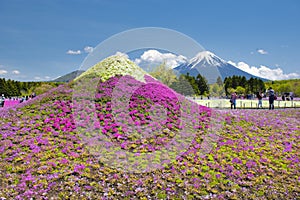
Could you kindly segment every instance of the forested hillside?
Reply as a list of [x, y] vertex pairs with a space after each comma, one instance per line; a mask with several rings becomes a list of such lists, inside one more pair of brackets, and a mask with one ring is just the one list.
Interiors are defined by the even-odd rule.
[[282, 80], [266, 82], [265, 84], [267, 89], [268, 88], [271, 86], [277, 93], [282, 94], [288, 92], [293, 92], [295, 96], [299, 97], [300, 95], [300, 79], [292, 79], [288, 80]]
[[24, 96], [29, 95], [32, 93], [40, 94], [60, 84], [61, 83], [51, 82], [32, 82], [34, 81], [28, 82], [23, 82], [7, 79], [9, 80], [3, 79], [5, 78], [0, 78], [0, 95], [4, 94], [5, 97], [9, 97]]

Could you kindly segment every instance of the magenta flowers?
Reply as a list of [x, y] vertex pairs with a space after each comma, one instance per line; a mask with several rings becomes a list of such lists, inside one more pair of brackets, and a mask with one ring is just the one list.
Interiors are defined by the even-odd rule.
[[281, 110], [239, 110], [231, 111], [210, 109], [189, 101], [161, 83], [148, 76], [144, 76], [144, 82], [125, 74], [105, 78], [102, 82], [98, 78], [76, 80], [79, 81], [91, 81], [84, 84], [70, 83], [59, 87], [11, 109], [7, 108], [0, 110], [0, 198], [13, 199], [49, 199], [53, 198], [66, 199], [181, 199], [233, 199], [237, 198], [250, 199], [295, 199], [299, 198], [299, 156], [300, 132], [299, 119], [300, 113], [299, 109]]

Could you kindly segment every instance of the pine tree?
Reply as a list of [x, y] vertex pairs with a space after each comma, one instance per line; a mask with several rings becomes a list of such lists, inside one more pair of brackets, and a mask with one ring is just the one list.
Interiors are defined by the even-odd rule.
[[173, 82], [171, 86], [169, 86], [177, 92], [183, 95], [189, 96], [193, 96], [195, 93], [193, 86], [192, 86], [190, 81], [187, 75], [180, 74], [179, 79], [177, 81]]
[[196, 78], [196, 82], [200, 93], [200, 95], [202, 95], [209, 92], [209, 87], [207, 81], [204, 76], [201, 76], [201, 74], [198, 74]]
[[223, 84], [223, 82], [220, 76], [218, 76], [216, 83], [219, 85], [217, 86], [222, 86]]

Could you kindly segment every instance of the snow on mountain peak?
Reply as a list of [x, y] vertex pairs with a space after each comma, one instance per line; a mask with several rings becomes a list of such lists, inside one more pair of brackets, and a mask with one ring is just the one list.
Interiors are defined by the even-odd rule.
[[213, 53], [209, 51], [201, 51], [203, 52], [199, 52], [195, 57], [190, 60], [190, 64], [195, 66], [199, 64], [200, 62], [203, 65], [207, 65], [220, 66], [226, 63], [227, 62], [217, 56]]

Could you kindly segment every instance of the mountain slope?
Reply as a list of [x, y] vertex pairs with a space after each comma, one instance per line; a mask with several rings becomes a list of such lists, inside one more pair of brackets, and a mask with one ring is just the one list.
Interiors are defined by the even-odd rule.
[[187, 63], [179, 66], [175, 68], [179, 73], [184, 74], [188, 73], [193, 76], [197, 76], [200, 72], [201, 75], [205, 76], [208, 81], [209, 84], [214, 83], [215, 83], [218, 77], [221, 77], [223, 81], [224, 80], [226, 76], [227, 77], [235, 75], [236, 76], [245, 76], [247, 80], [248, 79], [252, 78], [250, 77], [256, 78], [263, 79], [261, 80], [266, 81], [268, 80], [248, 73], [235, 67], [224, 60], [220, 58], [211, 52], [207, 51], [204, 51], [199, 53]]
[[70, 81], [75, 79], [77, 77], [81, 75], [84, 71], [82, 70], [77, 70], [72, 72], [57, 78], [52, 81], [55, 82], [70, 82]]

